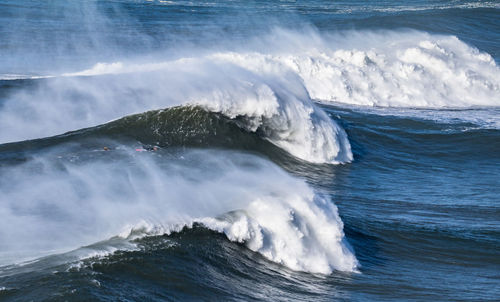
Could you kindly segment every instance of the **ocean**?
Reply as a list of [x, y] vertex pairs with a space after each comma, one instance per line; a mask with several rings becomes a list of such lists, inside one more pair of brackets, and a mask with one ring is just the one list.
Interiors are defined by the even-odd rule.
[[452, 0], [370, 1], [243, 1], [125, 0], [51, 1], [1, 0], [0, 5], [0, 301], [498, 301], [500, 294], [500, 15], [499, 1]]

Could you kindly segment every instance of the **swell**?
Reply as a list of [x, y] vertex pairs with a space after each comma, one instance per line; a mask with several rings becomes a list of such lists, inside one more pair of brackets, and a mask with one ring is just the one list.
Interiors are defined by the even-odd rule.
[[429, 161], [433, 163], [439, 162], [448, 163], [453, 161], [466, 163], [472, 160], [487, 163], [497, 159], [500, 153], [500, 131], [498, 121], [499, 108], [479, 109], [432, 110], [410, 109], [387, 109], [350, 106], [352, 107], [323, 105], [322, 107], [329, 115], [338, 117], [341, 121], [341, 126], [345, 128], [350, 138], [355, 159], [359, 159], [368, 154], [379, 154], [378, 159], [384, 161], [387, 168], [393, 160], [399, 162], [404, 161], [411, 165], [422, 165]]
[[[488, 257], [487, 263], [497, 263], [492, 253], [498, 246], [498, 226], [496, 219], [500, 210], [498, 203], [499, 168], [496, 164], [500, 158], [500, 130], [473, 123], [460, 117], [473, 115], [475, 110], [439, 111], [439, 118], [424, 116], [429, 113], [418, 110], [393, 111], [382, 114], [359, 108], [349, 109], [339, 107], [323, 106], [329, 114], [340, 116], [351, 142], [356, 163], [349, 170], [337, 172], [336, 193], [340, 198], [337, 202], [342, 207], [344, 220], [347, 226], [357, 226], [365, 224], [365, 232], [389, 243], [392, 251], [400, 251], [400, 257], [406, 257], [408, 250], [420, 250], [418, 258], [433, 262], [436, 254], [462, 258], [464, 263], [468, 261], [476, 265]], [[360, 258], [368, 257], [368, 261], [374, 261], [370, 255], [364, 255], [364, 242], [353, 243]], [[359, 217], [359, 211], [370, 213], [371, 217]], [[418, 257], [412, 253], [409, 257], [414, 260]], [[356, 190], [352, 190], [352, 184], [356, 184]], [[357, 241], [355, 235], [349, 237]], [[435, 262], [442, 262], [441, 257]]]
[[90, 150], [104, 150], [104, 146], [111, 150], [120, 145], [126, 145], [143, 150], [152, 151], [154, 147], [162, 148], [215, 148], [241, 150], [258, 153], [265, 156], [282, 165], [289, 165], [298, 164], [302, 161], [268, 141], [263, 131], [258, 128], [253, 132], [246, 130], [247, 119], [244, 115], [230, 118], [220, 113], [208, 111], [198, 106], [178, 106], [161, 110], [154, 110], [121, 118], [99, 126], [77, 130], [51, 137], [4, 144], [0, 144], [0, 155], [3, 159], [2, 165], [24, 162], [32, 157], [63, 145], [75, 145], [75, 151]]

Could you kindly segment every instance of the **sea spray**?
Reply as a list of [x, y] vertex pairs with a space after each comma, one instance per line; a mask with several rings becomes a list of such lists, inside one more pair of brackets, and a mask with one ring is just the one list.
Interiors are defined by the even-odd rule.
[[[19, 166], [1, 168], [0, 173], [10, 177], [1, 179], [0, 188], [5, 194], [0, 209], [3, 218], [0, 236], [3, 243], [0, 258], [3, 265], [51, 254], [64, 252], [111, 238], [120, 238], [126, 241], [146, 236], [169, 234], [199, 221], [209, 228], [225, 233], [230, 240], [245, 243], [249, 248], [262, 254], [267, 258], [297, 270], [330, 274], [332, 270], [353, 271], [357, 266], [357, 261], [344, 238], [343, 227], [335, 206], [329, 199], [316, 193], [302, 181], [291, 176], [270, 162], [255, 156], [227, 151], [191, 151], [176, 155], [165, 152], [136, 152], [126, 147], [105, 151], [96, 150], [86, 153], [65, 155], [65, 147], [59, 147], [54, 151]], [[82, 257], [106, 254], [121, 248], [134, 248], [124, 243], [118, 245], [115, 239], [108, 245], [101, 243], [101, 248], [84, 248], [78, 254]]]
[[159, 57], [153, 60], [100, 62], [85, 70], [49, 76], [54, 78], [33, 80], [37, 84], [29, 90], [9, 93], [0, 106], [0, 141], [7, 142], [59, 134], [68, 131], [101, 124], [130, 114], [179, 105], [201, 105], [210, 110], [221, 112], [230, 117], [243, 117], [249, 121], [248, 130], [262, 130], [273, 143], [299, 158], [313, 162], [348, 162], [352, 160], [349, 143], [343, 129], [329, 119], [312, 102], [330, 102], [354, 105], [418, 108], [463, 108], [497, 106], [500, 99], [500, 70], [491, 56], [472, 47], [453, 36], [434, 35], [415, 31], [350, 31], [333, 34], [320, 34], [314, 31], [303, 33], [277, 29], [266, 36], [250, 39], [246, 48], [200, 52], [169, 61]]

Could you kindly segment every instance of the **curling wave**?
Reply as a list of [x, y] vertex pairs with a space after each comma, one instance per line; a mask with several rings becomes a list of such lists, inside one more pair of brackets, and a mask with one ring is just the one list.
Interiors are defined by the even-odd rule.
[[110, 238], [109, 245], [105, 242], [75, 251], [82, 258], [108, 254], [120, 249], [133, 249], [135, 239], [147, 236], [170, 234], [198, 222], [209, 228], [226, 234], [228, 239], [241, 243], [271, 260], [297, 270], [329, 274], [332, 270], [353, 271], [357, 266], [357, 260], [344, 239], [343, 226], [334, 204], [327, 198], [315, 192], [304, 182], [289, 175], [270, 162], [255, 156], [225, 151], [193, 151], [174, 154], [162, 151], [138, 153], [124, 146], [112, 152], [96, 152], [90, 157], [69, 152], [62, 146], [41, 157], [37, 157], [19, 166], [0, 169], [0, 173], [9, 172], [9, 177], [0, 179], [0, 188], [5, 194], [0, 209], [2, 216], [0, 235], [3, 241], [0, 262], [6, 264], [44, 255], [62, 252]]
[[[102, 125], [69, 132], [57, 136], [0, 145], [0, 150], [14, 154], [24, 154], [21, 160], [38, 149], [49, 149], [65, 143], [76, 142], [85, 142], [88, 148], [101, 148], [107, 144], [114, 145], [121, 143], [128, 145], [140, 145], [147, 148], [159, 147], [163, 148], [176, 147], [226, 148], [240, 150], [255, 151], [268, 156], [281, 162], [291, 160], [301, 160], [314, 163], [320, 162], [333, 163], [344, 162], [352, 160], [352, 155], [349, 142], [345, 133], [342, 129], [338, 128], [342, 148], [333, 160], [323, 156], [337, 150], [327, 145], [324, 153], [314, 154], [300, 153], [300, 148], [311, 148], [310, 142], [290, 141], [280, 141], [281, 137], [278, 128], [269, 128], [277, 121], [271, 120], [260, 120], [247, 116], [228, 116], [219, 112], [212, 112], [200, 106], [191, 106], [178, 106], [160, 110], [154, 110], [121, 118]], [[330, 135], [333, 139], [336, 135], [326, 131], [317, 135]], [[325, 128], [321, 131], [328, 130], [331, 124], [326, 123]]]
[[[0, 128], [7, 130], [0, 134], [0, 139], [4, 141], [16, 141], [53, 135], [63, 132], [102, 124], [108, 120], [122, 117], [135, 113], [181, 105], [195, 105], [240, 121], [239, 125], [250, 132], [258, 132], [269, 141], [296, 157], [306, 161], [317, 163], [340, 163], [352, 161], [352, 154], [347, 136], [343, 129], [332, 120], [312, 102], [300, 79], [294, 74], [279, 76], [272, 74], [257, 74], [229, 62], [219, 64], [208, 58], [180, 60], [163, 65], [161, 69], [153, 70], [146, 68], [129, 73], [96, 77], [62, 77], [49, 80], [29, 94], [16, 94], [4, 104], [0, 111]], [[69, 97], [73, 102], [66, 102]]]
[[315, 105], [314, 101], [356, 105], [423, 108], [460, 108], [500, 106], [500, 70], [491, 56], [467, 45], [455, 37], [432, 35], [420, 32], [350, 32], [334, 35], [320, 35], [312, 30], [306, 34], [281, 30], [277, 30], [271, 34], [249, 43], [249, 47], [243, 50], [220, 51], [194, 55], [175, 60], [141, 64], [128, 62], [100, 63], [87, 70], [64, 74], [58, 77], [39, 80], [30, 91], [9, 94], [0, 108], [0, 140], [4, 142], [44, 137], [100, 124], [132, 114], [182, 105], [200, 106], [234, 120], [245, 121], [239, 124], [250, 132], [258, 132], [269, 141], [300, 159], [316, 163], [341, 163], [352, 161], [352, 153], [345, 131]]

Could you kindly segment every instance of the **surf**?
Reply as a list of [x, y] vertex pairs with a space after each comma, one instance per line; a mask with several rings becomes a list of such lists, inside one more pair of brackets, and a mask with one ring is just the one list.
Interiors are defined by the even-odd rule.
[[[139, 153], [125, 146], [111, 151], [95, 151], [91, 154], [64, 152], [64, 147], [60, 146], [50, 153], [36, 157], [20, 165], [0, 168], [0, 174], [10, 176], [0, 181], [0, 187], [4, 193], [0, 211], [3, 218], [1, 232], [3, 246], [0, 258], [3, 266], [45, 256], [65, 252], [115, 237], [114, 245], [101, 244], [103, 256], [110, 251], [133, 249], [135, 239], [147, 236], [169, 235], [197, 223], [226, 235], [229, 240], [241, 243], [251, 250], [259, 253], [270, 260], [296, 270], [328, 274], [334, 270], [355, 271], [358, 264], [351, 248], [344, 238], [343, 225], [336, 208], [329, 198], [315, 191], [303, 181], [291, 176], [274, 164], [257, 156], [230, 151], [188, 150], [178, 152], [162, 151]], [[83, 248], [77, 253], [83, 259], [96, 256], [99, 249]]]

